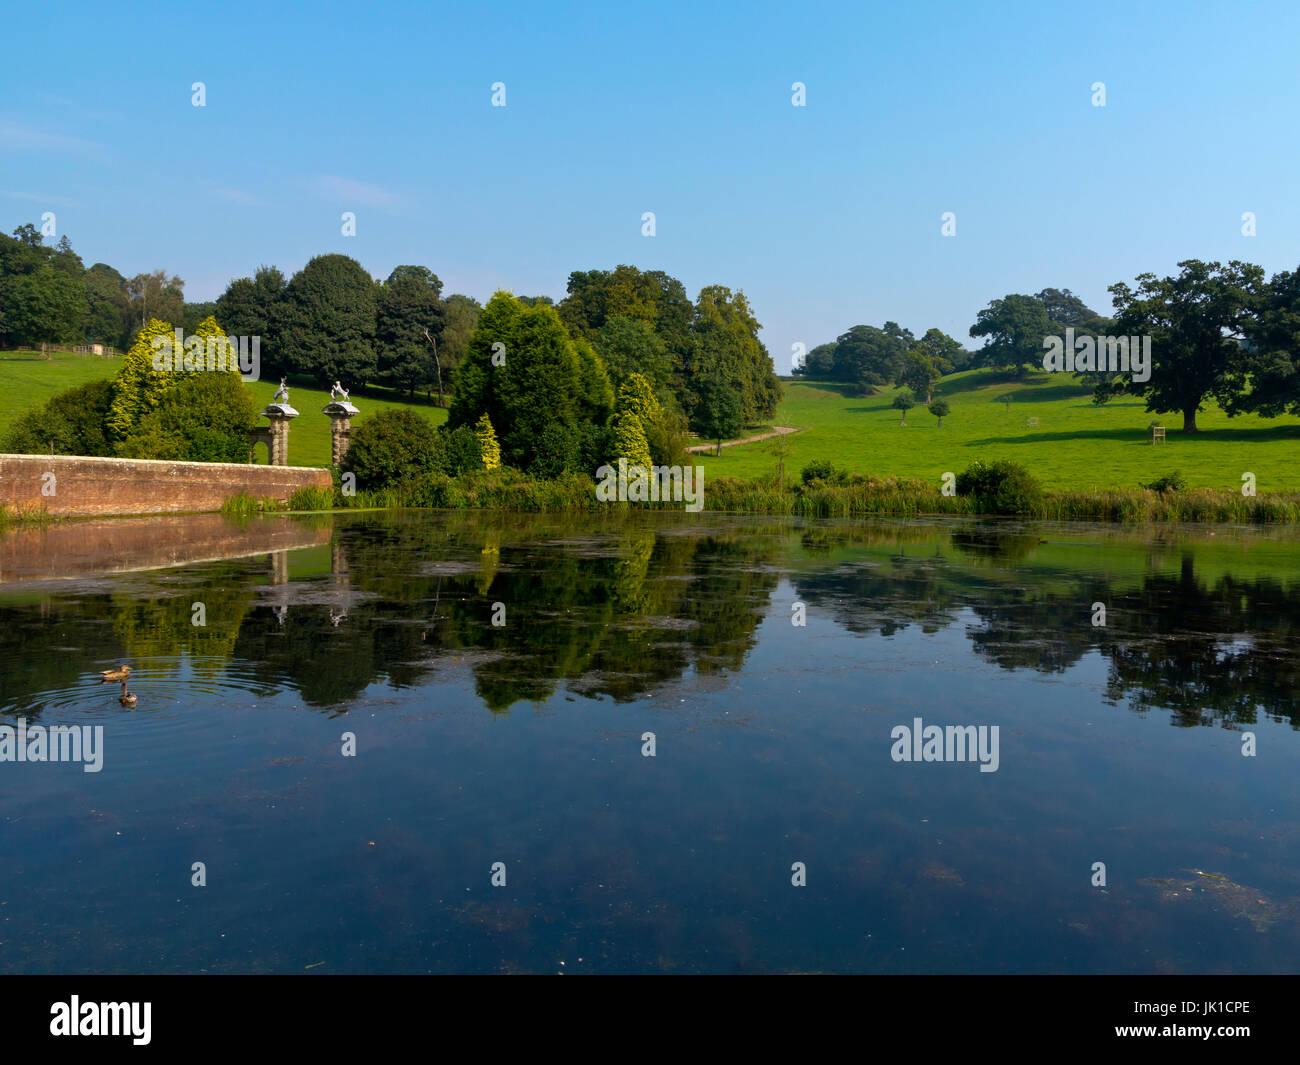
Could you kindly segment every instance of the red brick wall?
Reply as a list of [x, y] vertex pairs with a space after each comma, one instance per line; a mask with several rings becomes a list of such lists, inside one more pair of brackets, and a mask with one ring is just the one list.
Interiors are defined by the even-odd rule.
[[[83, 516], [196, 512], [218, 510], [226, 499], [243, 493], [255, 498], [270, 497], [285, 501], [295, 489], [306, 486], [332, 487], [331, 473], [326, 469], [105, 458], [0, 454], [0, 506], [45, 509], [53, 516]], [[42, 486], [51, 482], [54, 494], [42, 494]], [[53, 473], [53, 482], [44, 475]]]

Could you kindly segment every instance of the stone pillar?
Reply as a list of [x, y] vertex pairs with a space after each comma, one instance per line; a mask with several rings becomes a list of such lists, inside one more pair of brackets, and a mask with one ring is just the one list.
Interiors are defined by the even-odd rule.
[[337, 467], [343, 465], [350, 443], [351, 417], [360, 411], [348, 401], [332, 401], [323, 408], [322, 412], [331, 418], [332, 464]]
[[350, 440], [350, 417], [346, 414], [330, 414], [331, 419], [332, 465], [341, 466], [347, 453]]
[[289, 419], [284, 417], [271, 416], [270, 465], [288, 466], [288, 456]]
[[289, 421], [298, 416], [298, 412], [286, 403], [271, 403], [260, 413], [269, 420], [269, 461], [272, 466], [288, 466]]

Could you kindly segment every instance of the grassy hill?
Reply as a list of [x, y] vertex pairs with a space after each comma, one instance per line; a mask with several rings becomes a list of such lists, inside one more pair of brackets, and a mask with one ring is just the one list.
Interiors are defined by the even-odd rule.
[[[0, 352], [0, 436], [19, 415], [46, 402], [57, 393], [95, 380], [115, 376], [122, 359], [58, 352], [47, 362], [36, 352]], [[290, 385], [290, 402], [301, 415], [291, 423], [288, 460], [294, 465], [329, 466], [331, 453], [330, 419], [319, 412], [329, 400], [328, 391]], [[409, 406], [437, 425], [445, 421], [447, 412], [424, 401], [406, 402], [387, 390], [379, 389], [351, 397], [362, 413], [353, 420], [354, 427], [380, 411], [391, 407]], [[262, 380], [248, 385], [260, 409], [269, 403], [278, 386], [278, 381]], [[258, 448], [258, 463], [266, 462], [265, 448]]]
[[[1134, 486], [1173, 470], [1181, 470], [1190, 486], [1240, 489], [1242, 472], [1254, 472], [1261, 492], [1300, 489], [1300, 418], [1228, 417], [1212, 404], [1197, 418], [1202, 432], [1184, 437], [1179, 416], [1159, 418], [1169, 431], [1166, 445], [1150, 445], [1146, 427], [1154, 418], [1139, 399], [1123, 398], [1098, 407], [1090, 403], [1091, 389], [1061, 375], [1035, 374], [1020, 382], [990, 371], [967, 371], [943, 379], [940, 392], [953, 408], [941, 427], [923, 407], [914, 408], [901, 428], [899, 412], [891, 408], [894, 388], [868, 398], [852, 397], [848, 386], [789, 380], [774, 424], [801, 428], [787, 439], [793, 449], [785, 470], [795, 476], [810, 460], [823, 459], [854, 472], [921, 477], [938, 482], [944, 471], [960, 472], [974, 460], [1010, 459], [1025, 465], [1049, 490]], [[35, 352], [0, 353], [0, 434], [20, 414], [60, 391], [115, 374], [121, 359], [57, 353], [48, 362]], [[290, 461], [298, 465], [327, 466], [330, 458], [329, 420], [319, 412], [329, 399], [326, 391], [291, 385], [291, 402], [302, 414], [291, 427]], [[696, 454], [710, 474], [754, 478], [771, 472], [776, 462], [765, 443], [723, 448], [721, 455]], [[362, 411], [354, 425], [389, 407], [410, 406], [437, 425], [446, 420], [446, 411], [420, 400], [410, 403], [386, 389], [353, 396]], [[260, 408], [269, 402], [279, 382], [266, 380], [249, 384]], [[751, 436], [767, 426], [745, 430]]]
[[[896, 388], [868, 398], [850, 397], [848, 386], [788, 380], [775, 423], [803, 430], [788, 437], [793, 452], [786, 460], [787, 476], [817, 458], [855, 472], [919, 477], [938, 482], [945, 471], [959, 472], [975, 460], [1009, 459], [1023, 464], [1049, 489], [1089, 489], [1095, 487], [1134, 487], [1172, 470], [1181, 470], [1190, 486], [1240, 489], [1242, 472], [1254, 472], [1260, 492], [1300, 489], [1300, 418], [1228, 417], [1211, 403], [1198, 417], [1199, 434], [1183, 436], [1181, 416], [1148, 414], [1143, 400], [1125, 396], [1100, 407], [1091, 404], [1091, 389], [1070, 377], [1037, 372], [1019, 383], [993, 371], [967, 371], [944, 378], [938, 391], [952, 406], [942, 426], [921, 406], [908, 412], [907, 427], [900, 427], [900, 412], [891, 408]], [[776, 463], [765, 442], [724, 448], [720, 456], [696, 455], [709, 474], [751, 478], [772, 472]], [[1153, 420], [1168, 427], [1167, 444], [1151, 445], [1146, 428]], [[1037, 428], [1027, 425], [1028, 418], [1038, 418]]]

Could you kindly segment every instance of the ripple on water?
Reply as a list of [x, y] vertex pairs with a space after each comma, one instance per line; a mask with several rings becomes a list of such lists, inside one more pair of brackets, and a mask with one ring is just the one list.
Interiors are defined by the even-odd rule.
[[[104, 681], [98, 672], [86, 672], [71, 684], [31, 692], [19, 703], [0, 705], [0, 721], [26, 717], [31, 724], [104, 724], [109, 719], [132, 723], [132, 729], [145, 734], [221, 724], [209, 711], [223, 707], [246, 706], [281, 695], [284, 689], [254, 675], [251, 664], [217, 658], [159, 658], [133, 662], [126, 689], [138, 699], [132, 708], [121, 705], [121, 681]], [[104, 668], [116, 668], [116, 664], [106, 664]]]

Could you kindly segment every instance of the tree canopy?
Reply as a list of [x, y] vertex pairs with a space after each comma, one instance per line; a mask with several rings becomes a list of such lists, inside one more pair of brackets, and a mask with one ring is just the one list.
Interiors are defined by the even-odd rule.
[[1180, 274], [1161, 278], [1148, 272], [1137, 276], [1135, 288], [1123, 282], [1110, 286], [1116, 311], [1115, 328], [1118, 335], [1151, 336], [1152, 363], [1149, 381], [1140, 383], [1124, 377], [1114, 390], [1146, 397], [1148, 412], [1181, 412], [1184, 432], [1197, 432], [1196, 414], [1207, 397], [1216, 397], [1231, 409], [1233, 377], [1229, 370], [1241, 360], [1241, 344], [1252, 325], [1251, 312], [1263, 297], [1264, 272], [1260, 267], [1234, 260], [1227, 265], [1192, 259], [1179, 262]]

